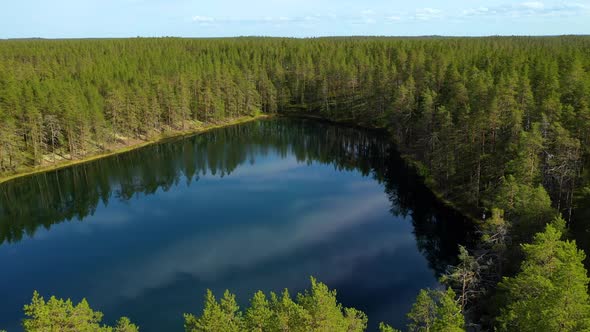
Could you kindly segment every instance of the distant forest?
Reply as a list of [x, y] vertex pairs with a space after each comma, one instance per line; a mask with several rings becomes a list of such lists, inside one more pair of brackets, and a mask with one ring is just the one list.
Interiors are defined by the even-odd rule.
[[63, 159], [74, 159], [108, 149], [114, 144], [131, 140], [150, 140], [164, 132], [187, 130], [206, 123], [261, 113], [306, 115], [364, 126], [388, 129], [400, 153], [417, 168], [428, 184], [439, 196], [476, 220], [482, 240], [473, 248], [461, 249], [460, 264], [448, 271], [445, 282], [453, 288], [467, 322], [510, 331], [572, 331], [590, 328], [590, 304], [587, 293], [588, 279], [581, 263], [586, 256], [568, 239], [576, 194], [587, 189], [586, 163], [590, 150], [590, 36], [566, 36], [558, 37], [420, 38], [328, 38], [306, 39], [261, 38], [205, 39], [25, 40], [0, 41], [0, 173], [9, 173]]

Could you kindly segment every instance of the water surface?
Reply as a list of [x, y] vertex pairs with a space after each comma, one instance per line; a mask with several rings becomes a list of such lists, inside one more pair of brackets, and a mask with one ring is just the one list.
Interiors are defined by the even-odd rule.
[[256, 290], [280, 292], [285, 287], [293, 294], [306, 288], [312, 275], [338, 290], [338, 298], [346, 306], [352, 306], [367, 312], [372, 328], [382, 320], [400, 327], [405, 326], [405, 316], [420, 288], [437, 287], [437, 277], [456, 256], [457, 244], [465, 241], [466, 229], [463, 218], [439, 204], [413, 173], [406, 169], [385, 135], [308, 120], [290, 119], [268, 119], [216, 130], [203, 134], [174, 140], [69, 168], [19, 179], [0, 185], [0, 314], [0, 328], [17, 331], [22, 317], [22, 306], [30, 301], [33, 289], [46, 296], [70, 297], [76, 301], [86, 297], [94, 309], [102, 311], [108, 324], [124, 314], [140, 325], [142, 331], [182, 330], [182, 312], [200, 313], [204, 291], [209, 288], [219, 295], [227, 288], [234, 291], [243, 306]]

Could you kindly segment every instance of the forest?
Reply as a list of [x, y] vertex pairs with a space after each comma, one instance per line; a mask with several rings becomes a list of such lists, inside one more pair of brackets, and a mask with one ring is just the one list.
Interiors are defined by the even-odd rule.
[[[90, 40], [22, 40], [0, 41], [0, 172], [6, 175], [99, 153], [126, 142], [151, 140], [163, 133], [185, 130], [235, 117], [265, 114], [309, 116], [366, 127], [387, 129], [404, 159], [418, 170], [429, 187], [442, 199], [473, 219], [481, 239], [471, 247], [460, 249], [458, 265], [449, 267], [442, 277], [462, 315], [461, 328], [475, 327], [505, 331], [575, 331], [590, 328], [590, 305], [584, 252], [576, 247], [573, 220], [577, 195], [588, 190], [587, 164], [590, 142], [590, 36], [546, 37], [428, 38], [365, 38], [355, 37], [300, 39], [274, 38], [184, 39], [179, 38]], [[438, 305], [444, 302], [440, 293], [425, 291], [416, 301], [423, 304], [423, 324], [409, 329], [413, 331], [437, 330], [432, 326]]]
[[[203, 313], [199, 316], [188, 313], [184, 314], [184, 327], [186, 332], [209, 331], [215, 332], [292, 331], [302, 332], [311, 331], [364, 332], [367, 327], [367, 316], [361, 311], [351, 308], [344, 308], [337, 300], [335, 290], [331, 290], [324, 284], [311, 277], [311, 288], [302, 293], [298, 293], [294, 301], [286, 288], [279, 296], [272, 291], [269, 297], [262, 291], [256, 292], [250, 300], [250, 306], [243, 312], [238, 305], [235, 295], [226, 290], [219, 301], [209, 289], [205, 296]], [[23, 322], [24, 331], [30, 332], [96, 331], [101, 332], [137, 332], [141, 329], [126, 317], [121, 317], [114, 327], [102, 323], [103, 314], [92, 309], [86, 299], [82, 299], [80, 303], [74, 305], [70, 299], [64, 300], [53, 296], [47, 301], [38, 293], [34, 291], [31, 303], [24, 306], [24, 311], [27, 317]], [[454, 300], [454, 292], [450, 287], [447, 291], [435, 290], [421, 291], [408, 316], [410, 322], [407, 327], [412, 331], [420, 331], [425, 330], [446, 332], [461, 331], [464, 321], [458, 305]], [[381, 321], [378, 329], [382, 332], [400, 332]]]

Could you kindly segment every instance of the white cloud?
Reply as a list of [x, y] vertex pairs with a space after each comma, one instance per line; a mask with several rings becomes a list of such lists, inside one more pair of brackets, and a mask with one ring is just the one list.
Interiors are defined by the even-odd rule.
[[429, 20], [439, 18], [443, 17], [442, 16], [442, 11], [438, 9], [434, 8], [420, 8], [422, 9], [417, 9], [415, 12], [414, 18], [417, 20]]
[[315, 15], [309, 15], [296, 17], [280, 16], [245, 17], [219, 17], [197, 16], [192, 16], [192, 21], [202, 25], [227, 25], [231, 24], [236, 25], [255, 25], [259, 24], [272, 25], [278, 25], [290, 23], [299, 24], [307, 24], [319, 22], [325, 18], [333, 18], [331, 17], [325, 17], [317, 14]]
[[412, 11], [396, 12], [387, 13], [368, 8], [349, 15], [337, 15], [333, 13], [320, 13], [289, 17], [285, 16], [239, 17], [226, 18], [203, 16], [193, 16], [191, 20], [203, 26], [228, 24], [239, 25], [263, 25], [284, 26], [291, 25], [295, 27], [316, 27], [324, 22], [341, 20], [355, 25], [390, 24], [397, 22], [421, 22], [445, 19], [463, 19], [475, 17], [486, 17], [496, 19], [518, 18], [525, 17], [537, 17], [546, 18], [553, 17], [590, 16], [590, 4], [575, 2], [565, 2], [549, 4], [548, 2], [534, 0], [528, 1], [524, 1], [512, 3], [506, 2], [490, 6], [483, 6], [463, 9], [459, 8], [452, 12], [432, 7], [418, 8]]
[[[160, 288], [172, 282], [179, 274], [186, 274], [200, 280], [215, 280], [226, 277], [236, 267], [261, 265], [268, 260], [298, 252], [302, 249], [334, 238], [338, 238], [338, 234], [348, 232], [367, 223], [375, 222], [373, 217], [382, 215], [389, 207], [390, 202], [384, 194], [368, 185], [361, 200], [357, 194], [359, 188], [353, 193], [336, 198], [327, 198], [320, 201], [308, 202], [293, 205], [293, 215], [300, 216], [289, 223], [277, 223], [261, 226], [236, 227], [216, 233], [196, 233], [182, 240], [161, 248], [143, 257], [124, 262], [120, 270], [116, 268], [108, 272], [108, 277], [102, 276], [96, 279], [101, 281], [96, 289], [100, 292], [117, 284], [117, 294], [133, 298], [150, 289]], [[362, 255], [374, 256], [386, 251], [408, 250], [414, 243], [414, 239], [409, 233], [395, 233], [390, 241], [374, 241], [375, 249], [365, 248], [365, 253], [353, 249], [353, 258]], [[337, 264], [347, 269], [353, 259], [349, 259], [346, 264]], [[308, 206], [317, 207], [310, 212]]]
[[308, 15], [308, 16], [303, 17], [303, 21], [308, 22], [313, 22], [320, 21], [320, 16], [316, 15], [312, 16]]
[[198, 16], [193, 16], [192, 19], [195, 22], [207, 23], [211, 23], [215, 21], [215, 19], [211, 17], [204, 16], [200, 16], [196, 15]]
[[541, 2], [537, 1], [534, 1], [530, 2], [525, 2], [520, 5], [524, 8], [527, 8], [535, 10], [539, 10], [544, 8], [546, 6]]
[[391, 16], [387, 16], [385, 19], [388, 21], [401, 21], [402, 18], [399, 16], [393, 15]]
[[365, 24], [373, 24], [377, 23], [377, 21], [375, 17], [376, 13], [374, 10], [370, 9], [366, 9], [366, 10], [361, 11], [361, 17], [359, 21], [356, 23]]
[[515, 4], [506, 4], [490, 7], [469, 8], [462, 11], [460, 17], [486, 16], [499, 18], [506, 17], [511, 17], [515, 18], [522, 17], [561, 17], [581, 15], [588, 15], [590, 12], [590, 6], [582, 3], [562, 3], [554, 5], [546, 5], [545, 3], [538, 1], [528, 1]]
[[205, 27], [214, 25], [216, 22], [215, 18], [206, 16], [201, 16], [197, 15], [192, 17], [192, 21], [200, 25]]
[[469, 16], [484, 15], [490, 13], [490, 12], [489, 8], [485, 7], [480, 7], [478, 8], [473, 8], [467, 9], [462, 11], [462, 16]]

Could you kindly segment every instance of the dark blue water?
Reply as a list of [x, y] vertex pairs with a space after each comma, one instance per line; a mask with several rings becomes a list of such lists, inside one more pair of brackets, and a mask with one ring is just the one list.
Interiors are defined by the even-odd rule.
[[457, 244], [465, 241], [466, 233], [463, 219], [437, 202], [412, 172], [405, 168], [384, 134], [343, 127], [308, 120], [272, 119], [254, 122], [150, 146], [139, 150], [62, 170], [28, 177], [0, 185], [0, 328], [19, 331], [23, 305], [29, 302], [34, 289], [46, 296], [70, 297], [77, 301], [86, 296], [92, 308], [103, 312], [108, 323], [123, 315], [140, 325], [142, 331], [182, 330], [183, 312], [200, 313], [204, 291], [208, 288], [219, 294], [226, 288], [232, 290], [244, 305], [256, 290], [279, 291], [288, 287], [292, 294], [308, 287], [310, 275], [338, 290], [338, 298], [345, 305], [366, 311], [372, 328], [382, 320], [403, 328], [406, 314], [420, 288], [436, 287], [438, 274], [455, 259]]

